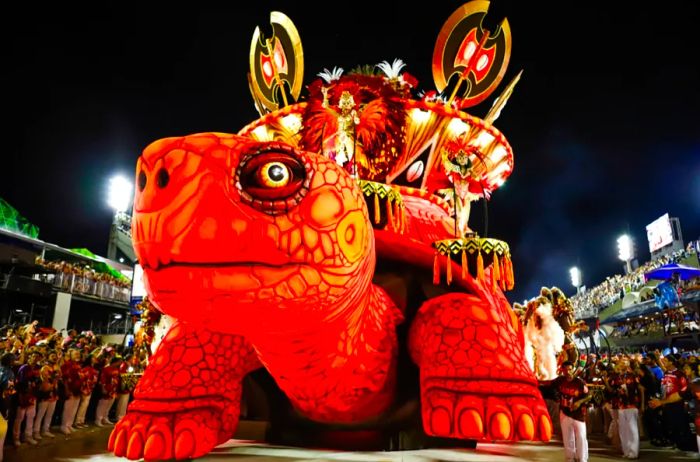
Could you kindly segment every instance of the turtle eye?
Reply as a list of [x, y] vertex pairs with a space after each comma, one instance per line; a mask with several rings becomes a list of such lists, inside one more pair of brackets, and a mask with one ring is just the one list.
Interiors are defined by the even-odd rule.
[[305, 179], [305, 170], [300, 160], [289, 154], [282, 152], [266, 152], [253, 156], [240, 167], [239, 178], [242, 192], [247, 193], [251, 198], [263, 201], [271, 201], [284, 200], [296, 194], [301, 189]]
[[273, 161], [265, 164], [256, 171], [257, 179], [258, 184], [264, 187], [273, 189], [276, 188], [283, 188], [288, 185], [293, 174], [290, 168], [282, 162], [277, 161]]

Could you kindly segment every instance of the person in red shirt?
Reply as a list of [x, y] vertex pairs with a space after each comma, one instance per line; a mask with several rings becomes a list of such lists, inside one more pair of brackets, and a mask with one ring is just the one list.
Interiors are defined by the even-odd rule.
[[120, 380], [119, 375], [119, 367], [121, 363], [121, 357], [117, 355], [113, 357], [110, 364], [104, 367], [100, 375], [99, 384], [102, 398], [99, 401], [97, 406], [96, 413], [95, 425], [101, 427], [113, 424], [108, 418], [109, 411], [113, 404], [118, 393]]
[[607, 424], [606, 441], [611, 447], [621, 450], [621, 443], [619, 437], [619, 428], [618, 421], [620, 405], [620, 399], [612, 385], [620, 380], [616, 367], [617, 362], [604, 366], [600, 376], [605, 386], [604, 395], [604, 409], [609, 415], [609, 423]]
[[[49, 349], [45, 365], [51, 369], [51, 376], [53, 379], [53, 388], [46, 399], [47, 405], [45, 414], [42, 417], [40, 411], [41, 400], [40, 396], [40, 402], [37, 406], [37, 416], [35, 419], [34, 432], [40, 432], [42, 437], [54, 438], [55, 436], [50, 432], [50, 428], [59, 396], [59, 390], [61, 386], [62, 377], [61, 370], [61, 366], [59, 365], [60, 355], [56, 349]], [[46, 391], [47, 386], [43, 387]], [[48, 370], [45, 375], [48, 375]], [[55, 348], [55, 346], [50, 347]]]
[[37, 441], [33, 438], [33, 426], [36, 409], [37, 394], [36, 395], [40, 372], [40, 368], [38, 364], [42, 357], [38, 350], [29, 348], [27, 363], [21, 366], [18, 371], [17, 378], [17, 385], [19, 405], [13, 427], [13, 435], [15, 447], [20, 445], [20, 432], [22, 423], [25, 421], [25, 441], [33, 445], [37, 445]]
[[695, 407], [694, 418], [696, 434], [696, 442], [699, 449], [700, 447], [700, 377], [693, 379], [688, 388], [688, 398], [695, 401]]
[[[54, 435], [49, 430], [52, 417], [54, 413], [56, 402], [58, 398], [58, 374], [53, 364], [47, 363], [40, 368], [40, 380], [37, 389], [37, 396], [38, 400], [37, 409], [34, 425], [34, 439], [42, 440], [42, 435], [53, 439]], [[53, 353], [54, 358], [57, 356]]]
[[639, 455], [639, 447], [638, 410], [641, 400], [639, 384], [639, 380], [629, 367], [629, 363], [625, 360], [621, 360], [616, 367], [616, 374], [614, 374], [606, 382], [606, 387], [609, 387], [611, 393], [614, 397], [614, 406], [617, 411], [617, 423], [623, 457], [631, 459], [637, 459]]
[[65, 400], [60, 429], [62, 433], [67, 435], [74, 431], [73, 425], [77, 411], [81, 395], [81, 380], [80, 376], [81, 364], [81, 352], [77, 349], [71, 349], [69, 352], [69, 359], [63, 365], [61, 369], [63, 380], [64, 392]]
[[686, 392], [688, 385], [688, 381], [684, 374], [678, 369], [679, 364], [678, 359], [671, 355], [666, 358], [666, 371], [664, 376], [661, 381], [661, 386], [663, 393], [663, 399], [653, 399], [649, 402], [649, 406], [654, 409], [660, 407], [662, 410], [663, 428], [667, 433], [667, 438], [674, 443], [677, 448], [682, 448], [691, 437], [689, 423], [682, 397], [682, 394]]
[[586, 426], [586, 404], [592, 397], [585, 382], [581, 379], [575, 376], [573, 363], [569, 361], [564, 361], [561, 366], [562, 374], [551, 382], [551, 386], [556, 392], [559, 398], [560, 411], [559, 415], [562, 433], [562, 438], [565, 450], [565, 461], [571, 462], [575, 460], [579, 462], [588, 462], [588, 448]]
[[5, 352], [0, 357], [0, 462], [3, 460], [4, 444], [7, 431], [12, 398], [15, 393], [15, 376], [12, 369], [15, 361], [15, 357], [13, 353]]
[[120, 377], [120, 383], [116, 409], [116, 419], [120, 420], [126, 413], [129, 401], [137, 382], [137, 378], [136, 374], [140, 372], [140, 364], [137, 357], [133, 355], [127, 355], [119, 367]]
[[75, 420], [75, 425], [78, 429], [87, 426], [85, 422], [87, 409], [90, 401], [91, 396], [96, 385], [99, 376], [99, 372], [97, 368], [100, 360], [97, 356], [89, 355], [84, 361], [80, 372], [81, 382], [81, 396]]

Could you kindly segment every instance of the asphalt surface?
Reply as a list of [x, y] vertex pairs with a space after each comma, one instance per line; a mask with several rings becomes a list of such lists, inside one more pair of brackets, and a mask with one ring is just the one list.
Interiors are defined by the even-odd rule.
[[[240, 462], [257, 461], [285, 462], [318, 461], [419, 462], [432, 462], [436, 461], [455, 462], [467, 461], [498, 462], [532, 461], [537, 462], [564, 461], [562, 442], [555, 440], [546, 444], [537, 443], [499, 444], [479, 444], [476, 449], [428, 449], [413, 451], [379, 452], [355, 452], [271, 446], [251, 440], [231, 440], [217, 448], [210, 454], [198, 460], [215, 462], [230, 461]], [[45, 439], [36, 446], [25, 444], [16, 449], [10, 445], [5, 447], [4, 460], [11, 462], [73, 461], [117, 462], [126, 460], [107, 453], [106, 446], [111, 428], [89, 427], [66, 437], [55, 432], [57, 437], [52, 440]], [[678, 461], [699, 459], [698, 453], [689, 453], [672, 449], [654, 448], [647, 441], [643, 441], [639, 461]], [[589, 462], [624, 460], [618, 452], [599, 437], [594, 436], [589, 439]]]

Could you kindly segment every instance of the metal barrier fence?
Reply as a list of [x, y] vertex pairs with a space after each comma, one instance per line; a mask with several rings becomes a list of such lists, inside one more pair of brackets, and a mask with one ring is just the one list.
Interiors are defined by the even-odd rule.
[[71, 273], [60, 272], [36, 275], [34, 278], [51, 284], [59, 290], [72, 293], [95, 297], [106, 300], [110, 300], [127, 303], [130, 303], [130, 289], [127, 287], [123, 287], [104, 281], [97, 280], [92, 277]]

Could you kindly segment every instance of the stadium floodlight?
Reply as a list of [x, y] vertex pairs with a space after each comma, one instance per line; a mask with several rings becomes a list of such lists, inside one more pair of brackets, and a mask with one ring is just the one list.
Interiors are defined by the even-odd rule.
[[125, 213], [127, 210], [131, 201], [133, 189], [131, 182], [122, 176], [118, 175], [111, 178], [109, 183], [108, 204], [116, 213]]
[[577, 292], [581, 285], [581, 272], [578, 267], [573, 267], [568, 271], [570, 271], [571, 281], [573, 286], [577, 288]]
[[627, 274], [631, 273], [631, 261], [634, 257], [634, 247], [633, 242], [630, 236], [626, 234], [624, 234], [617, 239], [618, 249], [618, 258], [626, 263]]
[[632, 254], [633, 250], [632, 249], [633, 245], [632, 240], [629, 235], [625, 234], [617, 238], [618, 250], [618, 256], [620, 260], [624, 261], [628, 261], [632, 259]]

